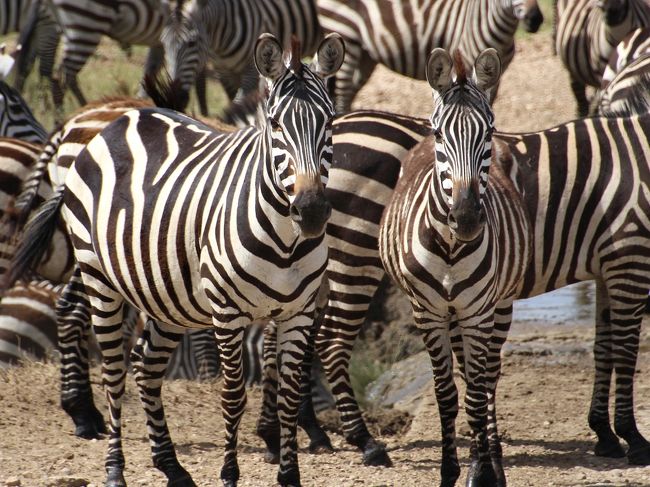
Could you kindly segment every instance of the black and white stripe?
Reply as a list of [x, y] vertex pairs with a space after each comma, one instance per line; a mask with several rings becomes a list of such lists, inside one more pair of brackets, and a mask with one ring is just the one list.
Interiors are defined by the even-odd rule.
[[453, 51], [459, 48], [468, 60], [473, 60], [486, 48], [493, 47], [499, 52], [505, 70], [513, 58], [515, 50], [514, 37], [519, 21], [523, 21], [525, 28], [534, 33], [544, 19], [535, 0], [428, 0], [417, 2], [378, 2], [374, 0], [361, 0], [351, 3], [346, 0], [317, 0], [320, 22], [325, 32], [340, 32], [348, 46], [344, 65], [337, 75], [335, 91], [337, 111], [349, 111], [354, 97], [368, 79], [376, 64], [381, 64], [398, 73], [418, 79], [425, 79], [425, 60], [433, 48], [440, 47]]
[[0, 136], [5, 137], [11, 137], [39, 144], [43, 144], [47, 139], [47, 133], [45, 129], [36, 119], [27, 103], [17, 90], [11, 87], [4, 82], [0, 80]]
[[578, 116], [586, 116], [589, 110], [589, 104], [585, 92], [586, 86], [600, 87], [604, 71], [615, 48], [630, 32], [639, 27], [650, 27], [650, 4], [645, 0], [624, 0], [595, 2], [591, 0], [556, 0], [557, 25], [555, 42], [556, 50], [569, 73], [571, 78], [571, 87], [578, 105]]
[[[276, 36], [283, 45], [287, 45], [292, 35], [297, 37], [303, 46], [303, 54], [309, 56], [313, 55], [323, 36], [317, 19], [316, 0], [241, 0], [234, 2], [227, 0], [177, 0], [162, 34], [167, 68], [173, 80], [179, 80], [183, 90], [187, 93], [196, 81], [198, 75], [204, 72], [207, 61], [212, 61], [229, 97], [233, 100], [241, 88], [243, 94], [257, 90], [258, 76], [253, 65], [253, 52], [256, 40], [261, 33], [268, 32]], [[201, 105], [201, 114], [207, 114], [207, 107]]]
[[[120, 415], [125, 369], [122, 354], [122, 305], [126, 300], [157, 321], [138, 342], [132, 355], [136, 380], [148, 405], [146, 411], [155, 465], [173, 481], [190, 482], [190, 476], [178, 463], [165, 421], [159, 394], [166, 362], [186, 327], [215, 327], [225, 374], [222, 403], [226, 429], [226, 454], [221, 476], [226, 485], [235, 485], [239, 475], [236, 456], [237, 428], [245, 402], [241, 362], [241, 344], [244, 327], [255, 319], [272, 318], [278, 326], [279, 378], [278, 408], [281, 425], [281, 457], [278, 480], [281, 485], [299, 484], [295, 437], [303, 354], [310, 334], [316, 295], [328, 258], [323, 235], [330, 208], [322, 194], [331, 156], [332, 104], [320, 76], [333, 74], [343, 61], [344, 49], [339, 36], [328, 36], [318, 50], [318, 75], [300, 63], [300, 48], [292, 48], [289, 66], [284, 65], [282, 47], [272, 35], [261, 36], [255, 51], [256, 67], [272, 84], [266, 108], [268, 123], [263, 132], [254, 128], [224, 135], [180, 114], [164, 110], [144, 109], [127, 113], [97, 135], [78, 156], [66, 178], [66, 183], [38, 212], [35, 224], [29, 225], [8, 282], [20, 275], [31, 258], [29, 243], [53, 224], [63, 203], [63, 214], [72, 236], [78, 266], [56, 309], [63, 325], [79, 326], [79, 320], [90, 315], [104, 359], [103, 374], [111, 411], [107, 462], [108, 482], [124, 482]], [[129, 235], [150, 236], [132, 240]], [[114, 149], [123, 154], [116, 161]], [[180, 276], [171, 280], [161, 276]]]

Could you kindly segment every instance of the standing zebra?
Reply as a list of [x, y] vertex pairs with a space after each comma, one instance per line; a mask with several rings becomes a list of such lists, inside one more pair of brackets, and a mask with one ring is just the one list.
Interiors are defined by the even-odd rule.
[[150, 50], [145, 65], [145, 74], [154, 75], [161, 65], [164, 56], [160, 42], [162, 28], [168, 16], [165, 2], [161, 0], [117, 0], [108, 2], [104, 0], [88, 0], [81, 3], [71, 0], [51, 0], [55, 15], [63, 33], [64, 39], [63, 57], [61, 67], [63, 74], [63, 85], [59, 92], [55, 92], [55, 105], [61, 107], [63, 92], [69, 87], [81, 105], [86, 105], [86, 100], [77, 82], [77, 75], [91, 55], [95, 52], [102, 36], [109, 36], [123, 45], [139, 44], [149, 46]]
[[[240, 89], [245, 93], [257, 90], [258, 76], [253, 64], [253, 52], [256, 40], [261, 33], [270, 32], [285, 44], [293, 34], [302, 42], [304, 55], [313, 55], [322, 38], [322, 32], [318, 21], [315, 0], [240, 0], [236, 2], [229, 0], [177, 0], [162, 34], [166, 63], [172, 80], [179, 80], [184, 92], [188, 93], [200, 74], [204, 72], [207, 61], [212, 60], [229, 98], [234, 99]], [[199, 107], [203, 115], [207, 115], [207, 106]]]
[[37, 121], [27, 103], [17, 90], [11, 87], [4, 82], [0, 80], [0, 136], [5, 137], [11, 137], [39, 144], [44, 144], [47, 139], [47, 133], [44, 127]]
[[590, 0], [556, 0], [557, 27], [555, 35], [555, 48], [571, 77], [571, 87], [578, 105], [578, 116], [586, 116], [589, 110], [589, 104], [585, 91], [586, 86], [600, 87], [603, 75], [609, 59], [615, 47], [625, 36], [638, 27], [650, 27], [650, 4], [645, 0], [603, 0], [597, 3]]
[[492, 47], [499, 51], [504, 71], [510, 63], [515, 53], [514, 35], [520, 19], [528, 32], [536, 32], [544, 18], [535, 0], [427, 0], [419, 2], [395, 2], [388, 0], [361, 0], [351, 3], [346, 0], [317, 0], [321, 25], [326, 32], [341, 32], [348, 48], [343, 68], [337, 73], [335, 91], [337, 112], [349, 111], [353, 98], [369, 78], [375, 66], [379, 63], [400, 74], [419, 79], [425, 79], [425, 60], [433, 48], [440, 47], [451, 51], [460, 49], [469, 60], [474, 60], [485, 48]]
[[431, 119], [433, 135], [414, 148], [402, 162], [403, 172], [382, 218], [379, 236], [380, 257], [387, 272], [410, 298], [416, 326], [421, 330], [433, 367], [436, 395], [442, 427], [441, 485], [453, 486], [461, 473], [456, 450], [455, 420], [458, 413], [458, 395], [453, 376], [453, 362], [450, 338], [452, 325], [457, 329], [462, 341], [464, 374], [467, 385], [465, 404], [472, 435], [471, 451], [472, 459], [467, 485], [505, 485], [505, 477], [500, 460], [492, 461], [490, 452], [501, 448], [497, 440], [488, 444], [488, 395], [493, 394], [496, 383], [487, 371], [487, 359], [496, 309], [511, 308], [515, 293], [529, 262], [531, 238], [528, 220], [521, 196], [498, 164], [491, 164], [494, 117], [489, 102], [489, 90], [497, 84], [500, 76], [500, 62], [495, 49], [489, 49], [477, 56], [472, 79], [467, 77], [463, 60], [459, 56], [453, 61], [445, 50], [437, 48], [430, 55], [427, 67], [427, 79], [434, 92], [434, 107]]
[[[316, 73], [300, 63], [300, 48], [293, 44], [288, 67], [284, 65], [282, 47], [272, 35], [262, 35], [255, 49], [255, 65], [270, 84], [266, 128], [223, 134], [182, 115], [165, 110], [143, 109], [127, 113], [97, 135], [77, 158], [62, 187], [43, 206], [27, 229], [7, 282], [11, 283], [36, 256], [28, 247], [52, 225], [61, 209], [70, 228], [78, 266], [57, 307], [59, 319], [72, 321], [90, 314], [104, 359], [103, 374], [110, 410], [109, 448], [106, 462], [108, 485], [124, 485], [120, 418], [125, 369], [121, 351], [122, 309], [126, 299], [158, 321], [137, 343], [133, 354], [136, 380], [146, 410], [154, 463], [174, 484], [193, 485], [190, 476], [178, 463], [163, 414], [160, 390], [166, 362], [186, 327], [215, 327], [224, 367], [222, 405], [226, 428], [225, 462], [220, 476], [227, 487], [236, 485], [239, 475], [236, 453], [237, 431], [246, 399], [241, 372], [241, 343], [244, 327], [255, 319], [272, 318], [278, 327], [279, 371], [280, 383], [278, 405], [281, 428], [281, 457], [278, 480], [281, 485], [299, 485], [295, 430], [303, 354], [311, 328], [316, 294], [328, 259], [323, 233], [331, 208], [322, 194], [332, 153], [330, 121], [335, 113], [321, 77], [334, 74], [343, 60], [344, 48], [339, 35], [329, 35], [317, 50]], [[114, 160], [116, 147], [121, 147], [119, 160]]]

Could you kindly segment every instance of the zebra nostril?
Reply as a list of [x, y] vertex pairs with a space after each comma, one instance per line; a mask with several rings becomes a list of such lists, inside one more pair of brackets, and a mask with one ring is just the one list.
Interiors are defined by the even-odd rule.
[[299, 210], [296, 205], [291, 205], [290, 208], [290, 216], [293, 221], [298, 222], [302, 221], [302, 217]]
[[458, 224], [455, 216], [453, 212], [450, 212], [448, 216], [448, 223], [449, 227], [453, 229], [457, 229], [458, 228]]

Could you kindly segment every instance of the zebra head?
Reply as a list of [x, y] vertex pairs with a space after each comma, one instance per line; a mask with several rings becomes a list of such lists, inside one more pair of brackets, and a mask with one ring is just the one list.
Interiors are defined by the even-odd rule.
[[189, 94], [197, 76], [197, 72], [205, 65], [208, 55], [206, 33], [202, 30], [204, 23], [198, 20], [205, 2], [201, 0], [165, 0], [165, 4], [168, 12], [167, 21], [163, 28], [160, 38], [165, 52], [165, 64], [172, 82], [178, 83], [183, 93]]
[[543, 21], [543, 15], [538, 5], [537, 0], [500, 0], [505, 3], [504, 9], [510, 9], [518, 20], [522, 22], [524, 27], [527, 32], [536, 33]]
[[598, 0], [597, 5], [602, 11], [605, 22], [609, 27], [614, 27], [622, 23], [626, 19], [628, 11], [628, 0]]
[[484, 50], [475, 61], [472, 77], [468, 78], [463, 60], [457, 50], [454, 63], [445, 49], [437, 48], [431, 52], [427, 64], [427, 79], [433, 90], [434, 107], [431, 119], [432, 128], [435, 139], [436, 179], [439, 183], [440, 206], [447, 214], [447, 221], [452, 234], [460, 241], [471, 241], [479, 236], [485, 224], [486, 216], [482, 198], [486, 190], [491, 159], [492, 134], [494, 129], [494, 115], [489, 102], [489, 91], [498, 83], [501, 72], [501, 62], [496, 50], [492, 48]]
[[263, 34], [256, 43], [254, 59], [256, 68], [268, 82], [268, 97], [266, 101], [264, 134], [271, 153], [277, 182], [286, 193], [289, 203], [289, 213], [292, 220], [299, 228], [302, 235], [307, 238], [320, 236], [331, 213], [331, 206], [323, 194], [333, 153], [331, 124], [335, 111], [323, 79], [333, 75], [342, 64], [345, 50], [341, 35], [331, 33], [321, 43], [316, 53], [316, 59], [311, 70], [300, 61], [300, 46], [297, 40], [293, 39], [290, 53], [283, 58], [283, 50], [276, 38], [270, 34]]

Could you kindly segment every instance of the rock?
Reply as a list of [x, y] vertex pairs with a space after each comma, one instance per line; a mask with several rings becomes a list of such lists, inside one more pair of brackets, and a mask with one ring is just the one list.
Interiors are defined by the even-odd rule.
[[4, 485], [7, 487], [19, 487], [22, 485], [21, 480], [17, 477], [10, 477], [6, 479], [5, 478]]
[[89, 481], [84, 479], [72, 477], [55, 477], [48, 480], [45, 487], [85, 487], [89, 485]]

